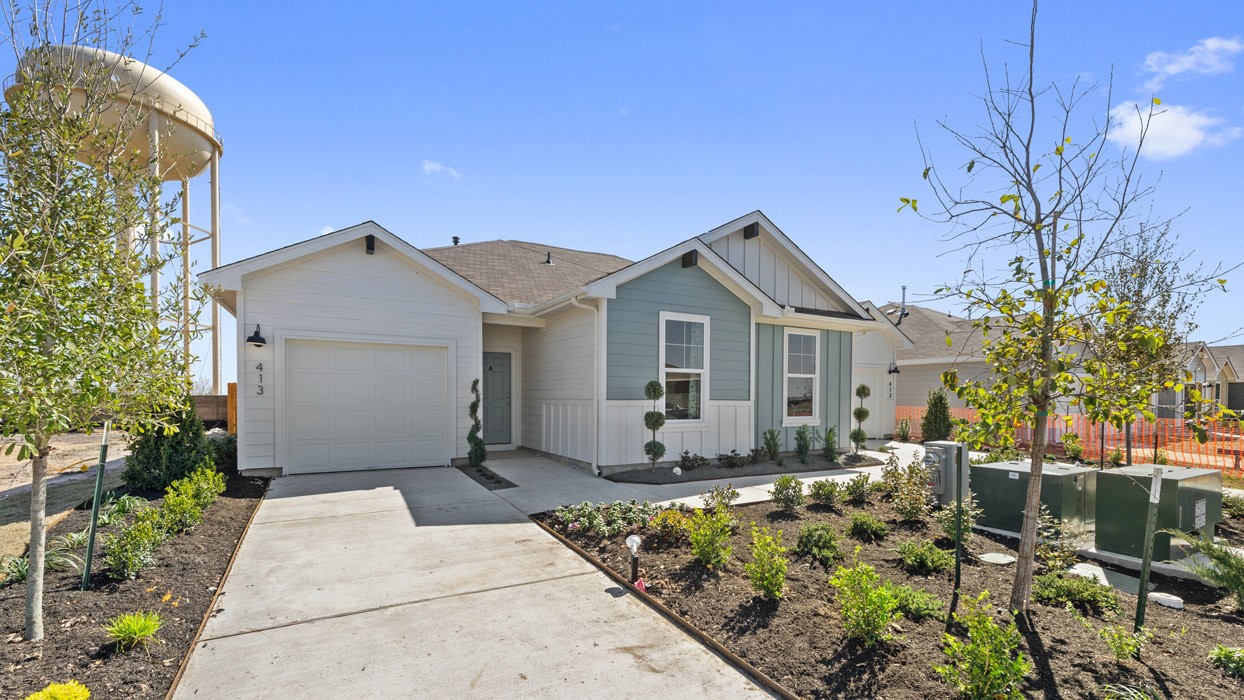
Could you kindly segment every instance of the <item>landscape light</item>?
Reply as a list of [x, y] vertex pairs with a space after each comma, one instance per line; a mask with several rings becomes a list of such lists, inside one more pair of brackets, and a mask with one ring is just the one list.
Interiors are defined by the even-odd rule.
[[631, 555], [631, 575], [630, 579], [633, 584], [639, 580], [638, 569], [638, 554], [642, 541], [639, 535], [633, 534], [626, 538], [626, 544], [630, 551]]

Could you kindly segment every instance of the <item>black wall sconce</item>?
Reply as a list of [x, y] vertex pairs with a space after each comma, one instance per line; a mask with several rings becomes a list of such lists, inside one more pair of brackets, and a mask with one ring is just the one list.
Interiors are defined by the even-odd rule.
[[888, 370], [888, 374], [899, 374], [900, 370], [898, 367], [896, 362], [892, 362]]
[[257, 323], [255, 330], [245, 341], [249, 343], [256, 348], [263, 348], [266, 344], [266, 339], [260, 334], [260, 325]]

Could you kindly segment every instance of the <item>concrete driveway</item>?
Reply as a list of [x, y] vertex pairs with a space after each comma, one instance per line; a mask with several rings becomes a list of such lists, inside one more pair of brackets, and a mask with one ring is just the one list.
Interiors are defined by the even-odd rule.
[[277, 478], [242, 545], [218, 603], [176, 691], [175, 698], [500, 697], [767, 697], [767, 693], [527, 520], [526, 514], [572, 501], [653, 497], [632, 487], [617, 485], [543, 458], [502, 460], [489, 465], [522, 486], [490, 493], [454, 469], [412, 469]]

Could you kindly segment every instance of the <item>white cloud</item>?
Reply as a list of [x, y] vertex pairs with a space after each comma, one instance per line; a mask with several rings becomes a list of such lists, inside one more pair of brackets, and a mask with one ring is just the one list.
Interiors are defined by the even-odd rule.
[[1237, 38], [1212, 37], [1199, 42], [1186, 51], [1173, 53], [1158, 51], [1149, 53], [1145, 58], [1144, 68], [1155, 75], [1144, 85], [1148, 91], [1157, 91], [1162, 88], [1167, 79], [1184, 74], [1217, 74], [1229, 72], [1235, 67], [1230, 57], [1244, 50], [1244, 42]]
[[[1189, 107], [1165, 104], [1156, 108], [1145, 137], [1142, 154], [1152, 160], [1164, 160], [1179, 157], [1202, 147], [1221, 146], [1240, 136], [1243, 131], [1238, 127], [1226, 126], [1223, 119]], [[1110, 113], [1114, 123], [1109, 139], [1123, 147], [1134, 147], [1138, 142], [1143, 119], [1148, 113], [1148, 106], [1139, 106], [1136, 102], [1125, 102], [1112, 109]]]
[[443, 175], [457, 181], [461, 180], [460, 174], [453, 168], [436, 161], [424, 159], [422, 162], [422, 169], [425, 174], [431, 176]]

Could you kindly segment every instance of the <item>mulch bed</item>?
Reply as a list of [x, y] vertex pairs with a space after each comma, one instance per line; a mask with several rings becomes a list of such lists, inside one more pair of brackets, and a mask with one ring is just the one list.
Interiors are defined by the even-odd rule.
[[[92, 698], [164, 698], [200, 626], [245, 527], [264, 493], [266, 480], [235, 476], [228, 478], [226, 491], [205, 512], [203, 522], [193, 530], [171, 539], [156, 550], [155, 562], [133, 580], [111, 581], [101, 569], [100, 549], [97, 545], [91, 590], [79, 591], [80, 573], [48, 571], [45, 578], [44, 611], [45, 638], [40, 642], [23, 642], [25, 585], [19, 584], [0, 589], [0, 634], [7, 638], [0, 644], [0, 698], [21, 698], [53, 682], [80, 681], [92, 692]], [[116, 653], [101, 626], [117, 614], [154, 609], [165, 621], [149, 654], [138, 648], [128, 653]], [[89, 523], [90, 509], [76, 510], [49, 532], [49, 540], [58, 534], [83, 530]]]
[[[651, 595], [796, 695], [813, 698], [853, 698], [922, 699], [952, 697], [953, 691], [934, 673], [933, 666], [946, 662], [940, 647], [945, 624], [931, 619], [917, 624], [903, 618], [897, 625], [895, 640], [870, 650], [845, 638], [826, 571], [812, 560], [791, 555], [784, 596], [775, 604], [756, 597], [742, 569], [750, 557], [750, 523], [782, 530], [784, 545], [793, 549], [801, 525], [824, 521], [843, 534], [855, 507], [846, 505], [836, 512], [813, 504], [787, 516], [768, 502], [731, 508], [740, 526], [732, 539], [733, 558], [723, 571], [710, 571], [695, 560], [686, 544], [659, 541], [655, 535], [646, 535], [640, 570]], [[1146, 686], [1168, 698], [1239, 698], [1244, 692], [1244, 681], [1233, 679], [1206, 661], [1206, 654], [1215, 644], [1244, 645], [1244, 618], [1234, 608], [1234, 598], [1192, 582], [1155, 576], [1156, 589], [1180, 595], [1187, 605], [1181, 612], [1150, 603], [1145, 622], [1155, 636], [1136, 661], [1118, 661], [1095, 632], [1086, 629], [1064, 609], [1032, 603], [1030, 631], [1024, 631], [1023, 649], [1035, 666], [1024, 687], [1024, 697], [1059, 699], [1098, 697], [1104, 683]], [[952, 544], [933, 523], [901, 523], [891, 507], [875, 498], [865, 509], [891, 523], [889, 536], [875, 544], [859, 543], [841, 533], [840, 545], [849, 558], [852, 547], [861, 544], [860, 559], [873, 565], [883, 578], [931, 591], [947, 604], [953, 592], [953, 575], [910, 576], [901, 568], [894, 547], [904, 540], [930, 538], [949, 549]], [[1014, 540], [977, 534], [967, 548], [962, 587], [964, 598], [989, 590], [994, 604], [1005, 607], [1015, 568], [984, 563], [976, 558], [987, 552], [1015, 554]], [[629, 555], [622, 536], [606, 539], [567, 530], [547, 515], [537, 517], [596, 557], [596, 564], [629, 576]], [[1138, 597], [1119, 593], [1122, 611], [1114, 622], [1130, 627]], [[1090, 618], [1100, 628], [1102, 619]]]
[[781, 466], [770, 461], [736, 467], [727, 467], [716, 463], [682, 470], [682, 474], [675, 475], [670, 465], [662, 465], [655, 468], [645, 467], [619, 472], [604, 477], [617, 483], [626, 483], [656, 485], [767, 475], [794, 474], [880, 465], [884, 462], [863, 455], [849, 454], [839, 456], [838, 462], [831, 462], [819, 454], [811, 456], [809, 464], [803, 464], [794, 456], [785, 457]]
[[490, 491], [516, 488], [517, 484], [497, 474], [487, 467], [482, 465], [474, 466], [465, 465], [457, 467], [459, 471]]

